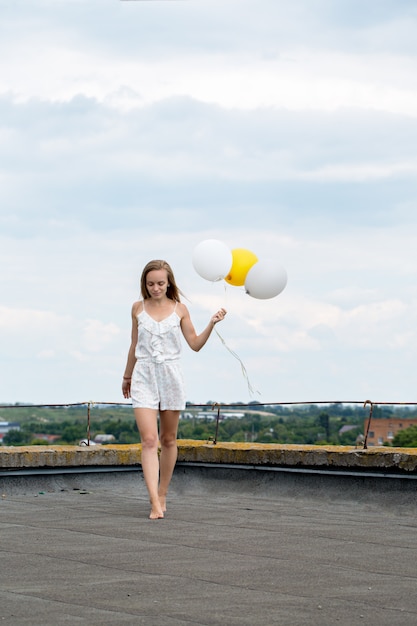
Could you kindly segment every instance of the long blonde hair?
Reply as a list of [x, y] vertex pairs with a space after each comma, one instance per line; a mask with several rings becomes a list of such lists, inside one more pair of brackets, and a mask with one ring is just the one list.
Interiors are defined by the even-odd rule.
[[166, 294], [168, 298], [176, 302], [180, 302], [180, 296], [181, 292], [177, 286], [172, 268], [170, 266], [165, 260], [152, 260], [146, 264], [143, 270], [140, 283], [141, 289], [141, 294], [144, 300], [151, 298], [146, 285], [147, 274], [151, 271], [164, 269], [167, 273], [168, 282], [168, 286]]

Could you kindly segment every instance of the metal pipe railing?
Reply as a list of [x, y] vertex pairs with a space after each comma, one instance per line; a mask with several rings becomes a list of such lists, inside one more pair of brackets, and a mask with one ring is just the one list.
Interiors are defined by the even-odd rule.
[[[362, 405], [364, 409], [369, 405], [369, 415], [363, 445], [365, 451], [368, 447], [368, 439], [374, 410], [376, 407], [389, 406], [417, 406], [417, 402], [375, 402], [368, 399], [365, 402], [356, 400], [350, 401], [303, 401], [256, 403], [257, 404], [231, 403], [222, 403], [214, 402], [210, 405], [212, 410], [217, 409], [215, 435], [211, 442], [216, 446], [218, 439], [219, 424], [221, 417], [221, 408], [241, 408], [245, 407], [254, 408], [262, 406], [274, 407], [279, 406], [335, 405], [353, 404]], [[0, 409], [43, 408], [56, 408], [81, 407], [85, 406], [87, 411], [87, 441], [86, 445], [90, 446], [91, 438], [91, 410], [95, 405], [106, 406], [121, 406], [130, 407], [131, 403], [94, 401], [86, 401], [84, 402], [53, 404], [24, 404], [0, 405]], [[187, 404], [187, 408], [206, 408], [208, 404]]]

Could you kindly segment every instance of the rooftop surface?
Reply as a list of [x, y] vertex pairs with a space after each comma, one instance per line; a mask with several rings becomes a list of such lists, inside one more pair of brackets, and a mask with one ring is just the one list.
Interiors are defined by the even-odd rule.
[[49, 474], [0, 478], [1, 499], [0, 532], [1, 567], [0, 574], [0, 619], [3, 624], [58, 626], [62, 624], [174, 626], [256, 626], [347, 625], [409, 626], [417, 623], [417, 481], [412, 479], [324, 475], [235, 468], [201, 467], [184, 464], [176, 467], [165, 519], [153, 521], [148, 519], [149, 505], [140, 470], [99, 473]]

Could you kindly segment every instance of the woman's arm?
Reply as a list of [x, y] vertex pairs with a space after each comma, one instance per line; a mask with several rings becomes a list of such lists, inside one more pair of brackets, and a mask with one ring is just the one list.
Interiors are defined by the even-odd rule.
[[212, 316], [208, 325], [202, 332], [201, 334], [197, 335], [188, 310], [184, 304], [181, 304], [181, 327], [184, 338], [192, 350], [199, 351], [205, 344], [210, 336], [215, 324], [224, 319], [226, 314], [226, 310], [222, 308]]
[[136, 361], [135, 352], [138, 336], [138, 327], [137, 316], [140, 304], [141, 303], [135, 302], [132, 307], [131, 314], [132, 321], [131, 336], [131, 342], [128, 353], [127, 361], [123, 377], [122, 388], [123, 395], [126, 399], [130, 397], [131, 380], [132, 374]]

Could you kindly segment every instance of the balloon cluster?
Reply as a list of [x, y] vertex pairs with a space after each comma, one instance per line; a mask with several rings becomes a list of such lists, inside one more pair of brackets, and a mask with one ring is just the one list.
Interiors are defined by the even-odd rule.
[[212, 282], [223, 280], [234, 286], [244, 286], [247, 294], [252, 297], [259, 299], [268, 299], [279, 295], [284, 289], [287, 283], [287, 274], [283, 267], [268, 259], [261, 260], [251, 251], [243, 248], [229, 249], [226, 244], [218, 240], [211, 239], [203, 241], [196, 246], [193, 252], [192, 261], [195, 270], [203, 278]]

